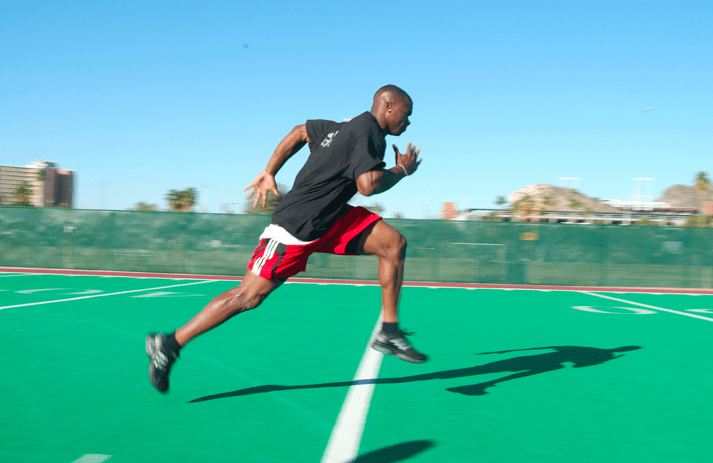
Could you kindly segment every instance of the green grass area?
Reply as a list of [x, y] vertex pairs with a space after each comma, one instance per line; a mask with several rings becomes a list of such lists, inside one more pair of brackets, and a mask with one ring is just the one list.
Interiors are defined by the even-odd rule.
[[[285, 284], [257, 310], [243, 314], [192, 342], [184, 349], [171, 378], [171, 392], [164, 397], [151, 389], [142, 339], [149, 330], [171, 330], [184, 323], [215, 295], [230, 288], [236, 282], [77, 276], [24, 275], [0, 277], [0, 306], [61, 301], [0, 310], [0, 462], [72, 462], [86, 454], [112, 455], [108, 463], [153, 461], [190, 462], [319, 462], [379, 313], [380, 287], [307, 284]], [[610, 294], [616, 301], [577, 292], [482, 290], [406, 287], [402, 297], [401, 326], [417, 332], [410, 340], [432, 358], [422, 366], [384, 357], [370, 407], [357, 463], [394, 462], [632, 462], [662, 463], [712, 461], [713, 453], [706, 440], [713, 425], [713, 407], [707, 399], [713, 372], [708, 366], [712, 322], [680, 315], [690, 313], [713, 319], [713, 296]], [[682, 313], [632, 313], [633, 301]], [[579, 310], [575, 307], [591, 307], [600, 312]]]

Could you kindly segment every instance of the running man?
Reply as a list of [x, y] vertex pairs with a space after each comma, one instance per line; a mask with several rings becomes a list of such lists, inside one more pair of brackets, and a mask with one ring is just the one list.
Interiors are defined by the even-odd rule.
[[346, 203], [358, 192], [367, 197], [387, 191], [408, 175], [414, 174], [421, 162], [419, 149], [410, 143], [403, 155], [394, 144], [395, 166], [385, 170], [385, 135], [399, 136], [407, 129], [413, 105], [409, 95], [397, 86], [387, 85], [376, 91], [371, 110], [343, 123], [324, 120], [309, 120], [304, 124], [296, 126], [277, 146], [266, 167], [245, 190], [251, 189], [248, 200], [254, 195], [253, 208], [261, 201], [264, 208], [269, 191], [279, 196], [275, 177], [285, 162], [305, 145], [309, 145], [310, 155], [295, 180], [293, 187], [280, 201], [248, 265], [248, 272], [238, 286], [214, 298], [194, 318], [173, 333], [151, 333], [146, 338], [146, 350], [150, 359], [149, 377], [153, 386], [163, 394], [169, 390], [169, 373], [183, 346], [197, 336], [223, 323], [235, 315], [258, 307], [266, 297], [291, 277], [304, 270], [309, 256], [314, 252], [344, 255], [370, 255], [378, 257], [378, 276], [382, 291], [382, 327], [371, 345], [374, 349], [412, 363], [421, 363], [427, 360], [427, 356], [415, 350], [405, 338], [407, 334], [399, 329], [398, 304], [402, 284], [407, 240], [377, 215], [361, 207], [352, 207]]

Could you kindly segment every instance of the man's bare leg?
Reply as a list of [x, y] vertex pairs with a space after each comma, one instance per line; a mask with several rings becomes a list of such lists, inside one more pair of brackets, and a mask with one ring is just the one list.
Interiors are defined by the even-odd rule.
[[380, 219], [375, 225], [371, 232], [364, 242], [363, 249], [364, 254], [376, 256], [379, 260], [378, 267], [378, 276], [382, 291], [382, 330], [372, 344], [374, 348], [384, 353], [394, 355], [403, 360], [415, 363], [421, 363], [427, 360], [427, 356], [415, 350], [404, 337], [404, 333], [398, 328], [399, 317], [398, 312], [399, 299], [402, 285], [407, 243], [405, 238], [395, 229]]
[[191, 320], [175, 332], [176, 341], [182, 347], [189, 341], [199, 335], [223, 323], [234, 316], [245, 311], [258, 307], [268, 295], [284, 283], [285, 279], [273, 280], [267, 280], [248, 271], [240, 285], [215, 297]]
[[151, 333], [146, 338], [146, 352], [150, 359], [149, 376], [152, 384], [159, 392], [166, 393], [169, 388], [168, 378], [173, 364], [179, 356], [180, 349], [189, 341], [199, 335], [223, 323], [239, 313], [258, 307], [270, 293], [279, 287], [286, 280], [267, 280], [249, 272], [238, 286], [214, 298], [192, 319], [174, 333]]
[[378, 220], [364, 243], [363, 252], [368, 255], [378, 256], [378, 276], [382, 291], [382, 303], [383, 321], [387, 323], [398, 323], [398, 306], [403, 278], [406, 250], [406, 239], [396, 230], [381, 220]]

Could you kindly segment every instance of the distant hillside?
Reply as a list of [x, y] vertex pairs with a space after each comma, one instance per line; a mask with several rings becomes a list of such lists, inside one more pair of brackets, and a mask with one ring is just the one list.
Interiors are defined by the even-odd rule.
[[699, 192], [694, 186], [674, 185], [665, 190], [663, 196], [655, 201], [667, 203], [670, 207], [679, 208], [702, 208], [704, 202], [709, 202], [713, 201], [713, 188], [709, 188], [707, 192], [703, 193]]
[[[571, 188], [556, 187], [548, 184], [536, 184], [520, 189], [512, 193], [508, 197], [508, 201], [512, 204], [529, 196], [530, 200], [535, 200], [535, 209], [540, 209], [544, 208], [549, 210], [568, 211], [582, 211], [588, 208], [595, 212], [616, 212], [616, 209], [602, 202], [598, 199], [587, 196]], [[582, 206], [573, 207], [573, 200], [580, 204]], [[551, 205], [544, 205], [549, 201]]]

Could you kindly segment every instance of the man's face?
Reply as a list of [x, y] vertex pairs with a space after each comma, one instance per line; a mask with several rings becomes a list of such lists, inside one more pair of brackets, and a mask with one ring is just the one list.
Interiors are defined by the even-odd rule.
[[388, 123], [389, 133], [392, 135], [398, 136], [405, 132], [407, 128], [410, 124], [409, 117], [412, 113], [412, 102], [406, 99], [397, 98], [395, 104], [392, 105], [391, 109], [391, 113], [389, 113]]

